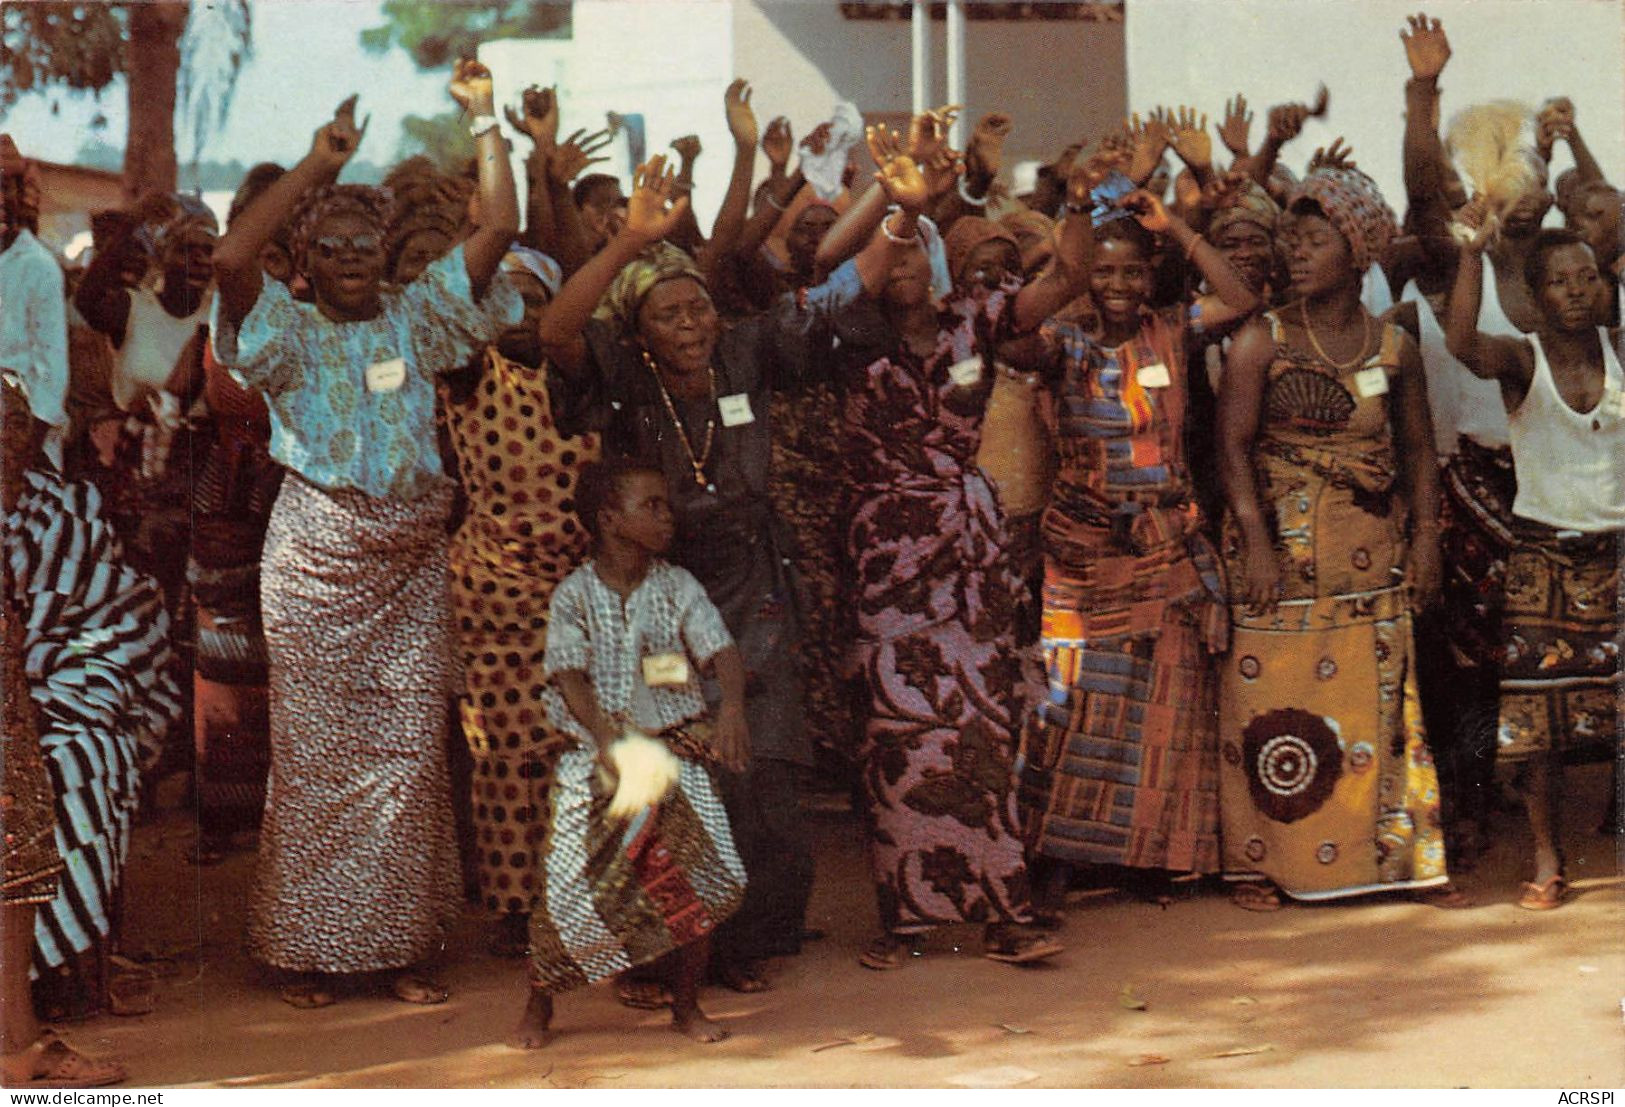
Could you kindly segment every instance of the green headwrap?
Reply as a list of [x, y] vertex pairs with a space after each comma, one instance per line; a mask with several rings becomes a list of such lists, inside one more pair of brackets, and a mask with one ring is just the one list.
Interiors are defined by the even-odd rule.
[[636, 333], [638, 312], [647, 295], [656, 285], [669, 280], [685, 277], [692, 278], [706, 289], [705, 278], [690, 255], [678, 248], [662, 241], [651, 245], [619, 272], [603, 296], [594, 313], [594, 318], [615, 323], [627, 335]]

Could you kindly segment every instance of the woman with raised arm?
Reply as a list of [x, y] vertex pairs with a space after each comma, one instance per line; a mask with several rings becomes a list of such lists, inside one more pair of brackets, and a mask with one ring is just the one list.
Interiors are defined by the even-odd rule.
[[[330, 184], [360, 143], [352, 96], [317, 134], [310, 153], [241, 212], [216, 251], [219, 296], [213, 330], [215, 353], [239, 382], [266, 394], [272, 425], [271, 454], [288, 469], [270, 518], [262, 565], [262, 606], [270, 670], [271, 773], [249, 924], [249, 945], [255, 958], [300, 978], [281, 992], [283, 1000], [301, 1009], [331, 1004], [337, 976], [387, 972], [396, 997], [408, 1003], [442, 1003], [447, 991], [413, 969], [441, 945], [458, 911], [460, 882], [444, 746], [445, 699], [453, 679], [445, 529], [452, 493], [434, 445], [434, 375], [457, 369], [522, 315], [521, 299], [498, 267], [517, 230], [517, 207], [507, 153], [492, 112], [491, 77], [479, 63], [464, 60], [455, 68], [450, 93], [472, 116], [478, 138], [481, 222], [461, 244], [398, 290], [384, 285], [388, 197], [372, 187]], [[313, 303], [297, 303], [282, 284], [262, 279], [260, 248], [291, 214], [296, 259], [311, 286]]]
[[1523, 888], [1518, 906], [1540, 911], [1560, 906], [1567, 888], [1561, 844], [1562, 765], [1565, 755], [1590, 747], [1615, 755], [1621, 682], [1618, 609], [1619, 543], [1625, 527], [1625, 379], [1617, 352], [1622, 332], [1599, 325], [1606, 309], [1605, 288], [1590, 248], [1573, 231], [1540, 230], [1530, 247], [1525, 278], [1542, 312], [1539, 326], [1522, 338], [1486, 335], [1477, 329], [1483, 285], [1484, 251], [1497, 222], [1477, 199], [1457, 214], [1458, 221], [1478, 232], [1462, 246], [1446, 324], [1450, 352], [1479, 377], [1498, 382], [1507, 409], [1518, 489], [1513, 505], [1513, 541], [1507, 571], [1498, 737], [1500, 756], [1527, 763], [1525, 802], [1534, 839], [1534, 876]]
[[959, 279], [944, 303], [933, 293], [930, 263], [919, 230], [920, 215], [936, 190], [896, 138], [880, 128], [869, 135], [884, 197], [893, 204], [865, 250], [904, 247], [877, 294], [881, 316], [877, 359], [854, 361], [845, 385], [845, 434], [854, 487], [847, 546], [859, 580], [856, 662], [869, 694], [860, 764], [881, 931], [859, 960], [874, 971], [901, 968], [926, 934], [946, 924], [983, 922], [985, 956], [1006, 963], [1028, 963], [1058, 954], [1062, 946], [1032, 927], [1028, 878], [1015, 802], [1014, 761], [1021, 711], [1013, 603], [1019, 586], [1008, 556], [1004, 520], [990, 484], [976, 462], [984, 412], [995, 377], [997, 344], [1031, 331], [1082, 288], [1093, 244], [1088, 219], [1068, 219], [1062, 228], [1056, 267], [1024, 287], [1015, 241], [993, 224], [968, 217], [957, 222], [951, 243]]
[[1231, 648], [1221, 674], [1219, 774], [1225, 870], [1238, 880], [1233, 902], [1251, 910], [1279, 909], [1278, 889], [1297, 899], [1320, 900], [1386, 890], [1437, 889], [1428, 902], [1462, 907], [1465, 898], [1449, 890], [1440, 824], [1438, 786], [1417, 703], [1411, 612], [1432, 602], [1438, 588], [1438, 476], [1420, 363], [1414, 342], [1396, 326], [1372, 317], [1360, 301], [1363, 276], [1395, 232], [1394, 218], [1371, 179], [1355, 169], [1324, 166], [1310, 172], [1289, 205], [1283, 232], [1291, 279], [1290, 300], [1236, 337], [1219, 394], [1219, 452], [1228, 510], [1222, 546], [1230, 587]]
[[[1042, 332], [1056, 370], [1058, 474], [1042, 524], [1045, 570], [1042, 640], [1049, 692], [1027, 724], [1021, 790], [1029, 852], [1046, 869], [1044, 908], [1056, 909], [1074, 867], [1105, 864], [1178, 873], [1215, 871], [1218, 866], [1217, 754], [1211, 652], [1223, 648], [1222, 592], [1215, 555], [1205, 535], [1185, 451], [1189, 394], [1186, 347], [1191, 335], [1242, 319], [1258, 305], [1257, 294], [1226, 259], [1151, 193], [1138, 190], [1097, 208], [1096, 249], [1087, 284], [1100, 320], [1098, 331], [1052, 319]], [[1200, 268], [1215, 294], [1159, 311], [1152, 308], [1158, 235], [1165, 236]], [[1071, 211], [1090, 212], [1089, 190], [1073, 189]], [[1101, 175], [1085, 165], [1085, 183]]]
[[798, 952], [813, 866], [797, 794], [797, 778], [811, 762], [795, 658], [798, 633], [787, 535], [769, 500], [772, 395], [805, 380], [824, 317], [885, 278], [886, 252], [868, 251], [818, 287], [780, 301], [773, 311], [724, 330], [703, 274], [692, 258], [664, 243], [688, 198], [672, 200], [675, 180], [658, 156], [639, 169], [624, 228], [568, 281], [542, 317], [538, 333], [553, 369], [550, 387], [559, 428], [569, 435], [602, 428], [606, 453], [655, 461], [668, 476], [678, 532], [671, 556], [705, 585], [738, 643], [749, 675], [745, 707], [753, 739], [750, 769], [723, 777], [723, 797], [751, 886], [743, 909], [717, 933], [716, 972], [735, 990], [758, 991], [767, 986], [755, 966], [760, 959]]

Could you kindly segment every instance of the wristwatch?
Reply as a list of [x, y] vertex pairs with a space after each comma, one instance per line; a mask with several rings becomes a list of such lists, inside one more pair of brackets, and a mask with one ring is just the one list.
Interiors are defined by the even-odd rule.
[[474, 117], [469, 124], [468, 131], [472, 136], [477, 137], [499, 126], [499, 120], [493, 115], [481, 114]]

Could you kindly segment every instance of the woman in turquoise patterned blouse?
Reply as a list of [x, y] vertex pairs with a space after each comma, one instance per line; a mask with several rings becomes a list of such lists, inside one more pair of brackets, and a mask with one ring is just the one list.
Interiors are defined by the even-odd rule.
[[[220, 294], [212, 333], [217, 359], [243, 384], [266, 395], [272, 424], [271, 454], [289, 470], [270, 518], [263, 555], [261, 597], [268, 654], [272, 761], [249, 929], [253, 956], [294, 977], [281, 996], [297, 1008], [331, 1004], [338, 977], [381, 972], [406, 1003], [441, 1003], [447, 992], [414, 968], [440, 945], [459, 908], [460, 879], [443, 739], [445, 697], [453, 682], [445, 530], [453, 493], [435, 448], [433, 374], [458, 368], [522, 315], [521, 300], [498, 266], [518, 227], [510, 165], [492, 113], [491, 75], [475, 62], [461, 62], [450, 85], [454, 98], [474, 115], [480, 154], [480, 222], [466, 242], [404, 287], [383, 284], [389, 194], [362, 186], [330, 184], [360, 143], [353, 96], [317, 134], [310, 154], [243, 212], [215, 253]], [[313, 289], [314, 303], [300, 303], [278, 282], [263, 282], [258, 257], [265, 240], [291, 215], [296, 259]]]

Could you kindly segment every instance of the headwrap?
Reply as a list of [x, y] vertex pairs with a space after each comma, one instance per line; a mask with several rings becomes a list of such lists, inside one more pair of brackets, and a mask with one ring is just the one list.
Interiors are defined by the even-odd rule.
[[1307, 174], [1294, 196], [1289, 210], [1305, 200], [1314, 201], [1348, 242], [1353, 266], [1363, 273], [1374, 263], [1379, 261], [1397, 230], [1396, 217], [1383, 198], [1375, 180], [1357, 169], [1320, 167]]
[[977, 247], [991, 241], [1001, 241], [1009, 244], [1020, 258], [1020, 245], [1010, 230], [992, 221], [976, 216], [963, 216], [955, 221], [947, 234], [945, 243], [949, 273], [952, 279], [958, 280], [965, 262]]
[[651, 245], [619, 272], [603, 296], [594, 312], [594, 318], [615, 323], [626, 335], [634, 334], [637, 329], [637, 314], [645, 298], [655, 286], [666, 281], [686, 277], [694, 279], [709, 293], [704, 276], [691, 256], [677, 247], [662, 241]]
[[501, 265], [503, 270], [512, 273], [527, 273], [535, 277], [546, 289], [550, 298], [557, 296], [562, 286], [563, 274], [559, 263], [543, 252], [518, 244], [513, 244], [502, 258]]
[[218, 237], [218, 223], [213, 213], [198, 201], [198, 206], [183, 205], [176, 215], [153, 233], [153, 251], [160, 260], [171, 247], [197, 239], [212, 241]]
[[1251, 223], [1259, 227], [1267, 234], [1273, 236], [1282, 210], [1264, 188], [1254, 182], [1249, 182], [1246, 186], [1212, 216], [1207, 233], [1210, 239], [1216, 238], [1228, 226], [1241, 222]]
[[1039, 212], [1028, 209], [1021, 209], [1008, 212], [998, 220], [999, 224], [1015, 236], [1018, 242], [1024, 237], [1030, 237], [1048, 240], [1053, 233], [1057, 221]]
[[290, 220], [292, 231], [290, 237], [298, 268], [303, 268], [305, 254], [310, 238], [321, 221], [331, 215], [343, 213], [356, 216], [370, 223], [381, 237], [387, 236], [392, 210], [392, 199], [388, 190], [360, 184], [333, 184], [307, 194]]
[[864, 124], [862, 116], [855, 105], [847, 101], [840, 101], [833, 108], [828, 139], [823, 152], [815, 154], [810, 148], [802, 147], [799, 167], [804, 177], [819, 198], [832, 201], [843, 189], [843, 176], [847, 165], [849, 149], [864, 135]]

